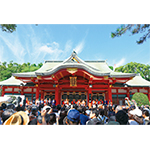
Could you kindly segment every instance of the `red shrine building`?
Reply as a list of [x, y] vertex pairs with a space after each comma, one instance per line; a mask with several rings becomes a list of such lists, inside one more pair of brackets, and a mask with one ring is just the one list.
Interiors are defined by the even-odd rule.
[[109, 67], [106, 61], [84, 61], [78, 57], [75, 51], [73, 51], [70, 57], [63, 61], [45, 61], [40, 69], [36, 71], [32, 72], [18, 73], [13, 73], [10, 78], [1, 82], [0, 83], [2, 90], [2, 96], [7, 95], [25, 95], [28, 100], [32, 101], [35, 96], [36, 100], [47, 99], [51, 98], [56, 100], [56, 105], [61, 103], [67, 98], [70, 102], [73, 100], [77, 101], [78, 100], [85, 100], [87, 104], [94, 99], [99, 101], [104, 99], [111, 100], [113, 104], [120, 104], [120, 105], [124, 104], [124, 98], [127, 97], [131, 98], [134, 93], [139, 92], [146, 94], [150, 101], [150, 82], [144, 79], [139, 75], [132, 73], [124, 73], [112, 71]]

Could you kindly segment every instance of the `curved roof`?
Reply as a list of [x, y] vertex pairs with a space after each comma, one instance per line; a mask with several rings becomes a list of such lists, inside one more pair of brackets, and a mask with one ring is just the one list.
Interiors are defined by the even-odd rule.
[[11, 86], [20, 86], [22, 84], [26, 85], [24, 84], [27, 84], [21, 81], [22, 80], [14, 79], [16, 78], [12, 76], [6, 80], [0, 82], [0, 85]]
[[144, 79], [139, 75], [141, 74], [137, 74], [134, 78], [126, 82], [127, 85], [130, 86], [143, 86], [141, 87], [145, 86], [149, 86], [150, 88], [150, 82]]
[[41, 68], [36, 71], [32, 72], [20, 73], [13, 73], [13, 76], [22, 77], [37, 77], [38, 75], [45, 76], [51, 75], [60, 70], [60, 69], [73, 68], [77, 68], [86, 70], [88, 72], [93, 75], [98, 76], [102, 76], [119, 77], [132, 77], [136, 75], [137, 74], [129, 73], [123, 73], [115, 72], [111, 70], [106, 62], [107, 61], [84, 61], [78, 57], [75, 51], [74, 50], [70, 57], [63, 61], [45, 61], [45, 62]]

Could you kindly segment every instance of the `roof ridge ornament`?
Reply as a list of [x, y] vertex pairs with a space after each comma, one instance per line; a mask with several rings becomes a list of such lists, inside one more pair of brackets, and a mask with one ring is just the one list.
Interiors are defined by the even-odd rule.
[[74, 58], [77, 54], [74, 48], [73, 50], [72, 55]]

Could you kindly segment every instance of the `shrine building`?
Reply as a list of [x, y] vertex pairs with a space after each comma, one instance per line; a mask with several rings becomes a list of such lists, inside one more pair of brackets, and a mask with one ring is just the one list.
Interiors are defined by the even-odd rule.
[[56, 99], [56, 104], [61, 104], [67, 97], [71, 102], [74, 98], [77, 102], [78, 99], [85, 100], [87, 104], [94, 99], [99, 101], [104, 99], [111, 100], [113, 104], [124, 104], [125, 97], [129, 97], [130, 100], [135, 92], [140, 92], [146, 94], [150, 101], [150, 82], [144, 79], [140, 75], [133, 73], [124, 73], [112, 71], [109, 67], [106, 61], [84, 61], [78, 57], [75, 51], [73, 51], [70, 57], [63, 61], [45, 61], [40, 69], [33, 72], [17, 73], [13, 73], [10, 78], [1, 82], [0, 83], [2, 90], [2, 96], [7, 95], [25, 95], [31, 102], [35, 96], [39, 100], [47, 98]]

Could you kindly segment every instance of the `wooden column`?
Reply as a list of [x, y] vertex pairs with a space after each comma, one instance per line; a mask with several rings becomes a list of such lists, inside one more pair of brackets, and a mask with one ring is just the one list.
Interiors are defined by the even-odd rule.
[[24, 89], [22, 85], [21, 88], [21, 95], [24, 95]]
[[59, 97], [59, 88], [57, 84], [55, 90], [55, 96], [56, 104], [57, 106], [60, 102]]
[[106, 90], [105, 93], [105, 98], [108, 102], [109, 99], [108, 94], [108, 90]]
[[33, 100], [34, 88], [32, 86], [32, 91], [31, 102]]
[[36, 85], [36, 100], [40, 99], [39, 98], [39, 87], [37, 83]]
[[127, 86], [127, 96], [130, 100], [130, 97], [129, 88]]
[[12, 87], [12, 95], [14, 95], [14, 87]]
[[112, 103], [112, 95], [111, 86], [113, 85], [109, 85], [108, 90], [108, 102], [110, 99]]
[[119, 102], [118, 93], [118, 88], [116, 89], [117, 99], [117, 103], [119, 106]]
[[[88, 88], [88, 95], [87, 104], [89, 107], [90, 108], [91, 108], [92, 96], [92, 89], [90, 88]], [[90, 100], [90, 101], [89, 102], [89, 100]]]
[[150, 87], [148, 87], [148, 97], [150, 103]]
[[5, 88], [6, 87], [2, 86], [2, 96], [4, 96], [5, 92]]
[[45, 91], [41, 90], [41, 100], [45, 99], [44, 98], [44, 92]]

